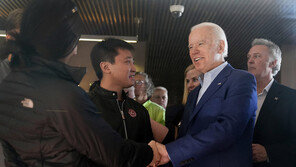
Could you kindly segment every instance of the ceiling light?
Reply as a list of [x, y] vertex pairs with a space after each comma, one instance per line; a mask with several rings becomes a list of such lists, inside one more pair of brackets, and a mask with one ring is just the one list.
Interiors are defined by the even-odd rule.
[[137, 37], [129, 36], [107, 36], [91, 35], [81, 35], [81, 39], [80, 37], [79, 41], [85, 41], [96, 42], [100, 42], [104, 40], [105, 39], [110, 38], [114, 38], [124, 40], [125, 42], [132, 43], [137, 43], [138, 39], [137, 41]]
[[[81, 39], [80, 37], [79, 41], [99, 42], [101, 42], [105, 39], [110, 38], [114, 38], [123, 40], [129, 43], [137, 43], [137, 37], [129, 36], [106, 36], [90, 35], [81, 35]], [[0, 31], [0, 37], [6, 37], [6, 35], [5, 31], [1, 30]]]

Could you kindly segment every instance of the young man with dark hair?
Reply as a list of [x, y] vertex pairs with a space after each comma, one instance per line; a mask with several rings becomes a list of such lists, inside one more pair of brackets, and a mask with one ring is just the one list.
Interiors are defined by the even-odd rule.
[[133, 47], [124, 41], [117, 39], [108, 39], [94, 46], [91, 53], [91, 59], [93, 67], [100, 81], [90, 92], [90, 96], [92, 100], [96, 105], [102, 116], [112, 127], [115, 130], [124, 138], [133, 140], [137, 142], [142, 142], [149, 143], [153, 138], [149, 114], [143, 106], [127, 96], [123, 90], [125, 88], [129, 88], [134, 84], [135, 80], [134, 78], [136, 70], [134, 65], [133, 54]]

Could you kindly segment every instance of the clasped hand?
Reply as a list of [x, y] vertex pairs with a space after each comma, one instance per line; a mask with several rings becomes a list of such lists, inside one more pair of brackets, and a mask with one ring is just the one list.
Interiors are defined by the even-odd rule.
[[165, 145], [159, 143], [154, 141], [153, 139], [152, 141], [150, 141], [148, 145], [152, 148], [153, 152], [153, 158], [152, 162], [147, 166], [149, 167], [154, 167], [168, 163], [170, 161], [167, 150], [166, 149]]

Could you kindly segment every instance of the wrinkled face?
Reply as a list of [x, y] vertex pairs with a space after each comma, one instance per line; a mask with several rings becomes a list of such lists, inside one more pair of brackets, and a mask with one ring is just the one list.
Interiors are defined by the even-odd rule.
[[214, 36], [212, 33], [212, 29], [206, 26], [202, 26], [204, 27], [199, 27], [195, 29], [190, 33], [189, 38], [189, 51], [190, 57], [194, 65], [197, 70], [203, 73], [205, 73], [213, 69], [221, 64], [224, 60], [222, 54], [224, 50], [224, 46], [221, 44], [224, 44], [224, 41], [218, 41]]
[[253, 74], [256, 78], [260, 78], [265, 77], [271, 74], [272, 73], [272, 69], [274, 66], [270, 60], [269, 55], [270, 53], [268, 47], [264, 45], [254, 45], [249, 51], [247, 55], [248, 62], [247, 63], [248, 67], [248, 71]]
[[196, 70], [197, 69], [194, 69], [190, 70], [187, 72], [185, 77], [186, 85], [188, 93], [189, 93], [195, 88], [198, 86], [199, 86], [200, 82], [199, 82], [198, 78], [201, 73]]
[[168, 96], [167, 91], [161, 89], [157, 89], [155, 90], [154, 91], [152, 95], [151, 100], [151, 101], [156, 103], [160, 105], [161, 106], [166, 109], [168, 101]]
[[135, 91], [135, 96], [147, 95], [146, 94], [146, 88], [145, 77], [141, 75], [135, 75], [135, 85], [134, 83]]
[[114, 63], [110, 65], [110, 68], [112, 79], [114, 82], [115, 83], [123, 88], [127, 88], [132, 86], [134, 84], [135, 80], [135, 73], [136, 69], [134, 65], [133, 55], [132, 54], [129, 50], [123, 49], [119, 49], [117, 50], [118, 54], [115, 58], [115, 62]]

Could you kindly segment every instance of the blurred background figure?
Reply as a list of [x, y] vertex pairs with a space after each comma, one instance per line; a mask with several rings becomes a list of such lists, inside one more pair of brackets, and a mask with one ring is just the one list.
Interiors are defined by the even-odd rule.
[[0, 58], [0, 84], [2, 81], [9, 73], [11, 71], [9, 66], [10, 60], [11, 62], [12, 55], [10, 52], [9, 48], [6, 47], [6, 43], [10, 41], [8, 40], [14, 40], [16, 35], [20, 32], [20, 27], [23, 11], [23, 9], [16, 9], [9, 13], [9, 14], [6, 20], [6, 42], [2, 44], [0, 54], [1, 55]]
[[134, 88], [135, 86], [135, 93], [136, 101], [140, 103], [140, 104], [144, 104], [151, 96], [153, 92], [154, 86], [154, 85], [150, 77], [146, 73], [142, 72], [136, 72], [135, 77], [135, 83]]
[[151, 97], [151, 101], [155, 103], [156, 103], [161, 106], [165, 109], [166, 109], [168, 102], [168, 92], [166, 88], [161, 86], [156, 87], [154, 88], [153, 93]]
[[171, 138], [176, 138], [177, 134], [178, 127], [180, 126], [179, 124], [182, 118], [184, 112], [184, 108], [187, 101], [188, 94], [200, 84], [199, 80], [198, 79], [201, 74], [201, 72], [198, 72], [195, 68], [193, 64], [191, 64], [185, 69], [184, 76], [185, 76], [184, 81], [184, 90], [182, 104], [175, 105], [171, 106], [168, 107], [166, 111], [166, 121], [165, 125], [168, 127], [170, 132]]
[[165, 125], [165, 109], [161, 106], [155, 103], [150, 100], [151, 96], [152, 95], [154, 86], [152, 81], [146, 73], [142, 72], [136, 72], [135, 77], [135, 95], [136, 99], [135, 100], [144, 106], [148, 111], [151, 119], [163, 125]]
[[200, 83], [198, 79], [199, 77], [202, 73], [197, 71], [194, 66], [195, 65], [191, 64], [186, 69], [184, 73], [185, 77], [184, 82], [184, 90], [182, 104], [184, 107], [187, 101], [188, 94], [194, 89], [198, 86], [200, 85]]
[[[19, 33], [20, 31], [20, 27], [23, 11], [23, 9], [16, 9], [9, 13], [9, 14], [6, 20], [6, 40], [5, 42], [1, 44], [0, 59], [0, 84], [4, 78], [9, 74], [11, 70], [9, 65], [12, 57], [12, 54], [11, 54], [9, 49], [6, 46], [9, 41], [9, 40], [13, 40], [15, 39], [15, 35]], [[0, 144], [0, 166], [4, 166], [4, 157], [2, 149], [2, 147]]]

